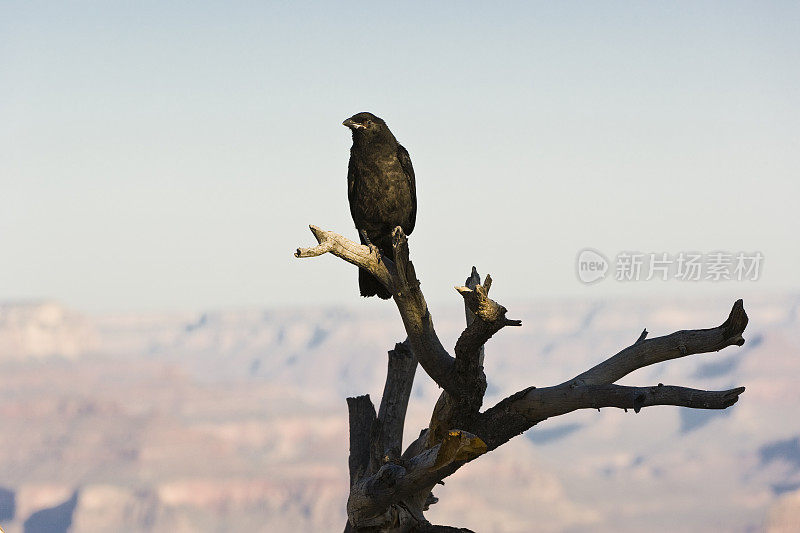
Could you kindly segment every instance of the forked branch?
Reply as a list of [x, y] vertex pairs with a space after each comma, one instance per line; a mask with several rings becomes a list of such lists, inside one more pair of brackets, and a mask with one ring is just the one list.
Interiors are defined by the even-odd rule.
[[[438, 339], [408, 252], [408, 241], [399, 226], [393, 233], [393, 258], [384, 257], [374, 248], [355, 243], [335, 233], [310, 226], [319, 245], [312, 248], [298, 248], [294, 256], [304, 258], [330, 253], [370, 272], [391, 291], [409, 338], [389, 353], [388, 375], [378, 415], [367, 395], [348, 399], [350, 418], [350, 466], [351, 488], [348, 504], [348, 530], [411, 532], [457, 530], [443, 526], [431, 526], [421, 513], [437, 500], [430, 492], [433, 487], [468, 462], [497, 447], [540, 422], [579, 409], [613, 407], [639, 412], [642, 408], [655, 405], [671, 405], [703, 409], [725, 409], [736, 402], [745, 389], [741, 387], [723, 391], [710, 391], [660, 384], [648, 387], [617, 386], [615, 382], [639, 368], [694, 354], [713, 352], [734, 345], [741, 346], [748, 319], [741, 300], [736, 301], [725, 323], [713, 328], [681, 331], [648, 340], [646, 329], [631, 346], [560, 385], [542, 388], [530, 387], [511, 395], [481, 414], [480, 410], [487, 382], [483, 367], [485, 343], [504, 326], [520, 326], [522, 322], [506, 318], [506, 308], [488, 297], [492, 279], [487, 275], [483, 285], [475, 267], [464, 286], [455, 287], [464, 299], [467, 325], [457, 342], [452, 357]], [[430, 424], [401, 456], [403, 424], [417, 360], [428, 374], [444, 389], [433, 411]]]
[[742, 300], [737, 300], [723, 324], [715, 328], [679, 331], [662, 337], [646, 340], [647, 330], [643, 332], [634, 344], [592, 368], [555, 387], [525, 389], [503, 400], [482, 414], [476, 430], [486, 441], [489, 449], [493, 449], [545, 419], [585, 408], [618, 407], [637, 411], [641, 408], [652, 405], [671, 405], [705, 409], [724, 409], [734, 404], [745, 389], [741, 387], [724, 391], [708, 391], [661, 385], [654, 387], [623, 387], [612, 383], [638, 369], [669, 360], [694, 354], [718, 351], [728, 346], [745, 344], [742, 334], [748, 322]]
[[[442, 388], [455, 396], [463, 392], [463, 381], [459, 381], [455, 367], [455, 358], [448, 353], [439, 340], [412, 263], [409, 259], [408, 242], [400, 227], [395, 228], [393, 235], [393, 258], [382, 256], [376, 249], [356, 243], [336, 233], [323, 230], [313, 225], [309, 227], [319, 244], [311, 248], [297, 248], [294, 257], [307, 258], [330, 253], [374, 275], [392, 294], [404, 324], [410, 345], [419, 362], [429, 376]], [[464, 333], [468, 336], [462, 344], [468, 350], [479, 349], [497, 330], [507, 325], [520, 325], [519, 321], [505, 319], [505, 308], [487, 298], [489, 282], [486, 287], [479, 287], [474, 295], [468, 294], [473, 290], [467, 287], [459, 287], [467, 302], [474, 302], [476, 316], [480, 318], [477, 325], [471, 324]]]

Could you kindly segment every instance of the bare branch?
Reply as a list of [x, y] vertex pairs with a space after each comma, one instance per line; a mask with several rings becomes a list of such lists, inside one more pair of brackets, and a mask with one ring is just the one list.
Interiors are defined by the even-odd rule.
[[437, 402], [431, 417], [425, 444], [428, 448], [439, 442], [451, 428], [470, 428], [481, 407], [487, 383], [483, 367], [485, 352], [484, 343], [494, 334], [507, 324], [518, 325], [522, 322], [509, 320], [505, 318], [506, 309], [487, 297], [492, 281], [488, 274], [483, 285], [477, 270], [473, 265], [470, 275], [465, 282], [465, 286], [456, 287], [464, 299], [467, 326], [455, 346], [456, 359], [455, 364], [455, 371], [458, 388], [455, 394], [450, 391], [444, 391]]
[[456, 290], [463, 296], [467, 317], [467, 326], [460, 336], [455, 346], [456, 361], [455, 366], [456, 377], [459, 388], [458, 393], [448, 398], [441, 398], [434, 413], [431, 437], [438, 439], [442, 432], [452, 427], [470, 427], [482, 404], [487, 382], [483, 367], [483, 362], [485, 354], [484, 345], [494, 334], [507, 325], [521, 325], [520, 321], [506, 319], [506, 308], [488, 297], [488, 289], [492, 284], [491, 276], [487, 275], [483, 286], [477, 271], [474, 266], [465, 286], [457, 286]]
[[376, 471], [383, 463], [396, 461], [400, 456], [405, 417], [417, 365], [417, 359], [406, 340], [402, 343], [397, 343], [394, 349], [388, 352], [388, 365], [386, 381], [377, 418], [379, 431], [373, 444], [373, 465], [371, 470]]
[[[474, 290], [477, 285], [481, 284], [481, 278], [475, 266], [473, 266], [470, 275], [465, 281], [464, 285], [469, 289]], [[470, 309], [465, 300], [465, 305], [466, 325], [468, 326], [475, 320], [475, 314]], [[487, 294], [491, 285], [491, 278], [490, 277], [484, 286], [486, 290]]]
[[633, 410], [638, 413], [641, 408], [656, 405], [668, 405], [704, 409], [724, 409], [734, 405], [746, 388], [740, 387], [723, 391], [710, 391], [674, 386], [631, 387], [611, 384], [574, 386], [563, 384], [555, 387], [532, 388], [502, 401], [484, 413], [475, 427], [491, 451], [541, 421], [580, 409], [611, 407]]
[[[472, 287], [466, 286], [456, 286], [455, 289], [461, 294], [464, 299], [466, 307], [472, 312], [474, 316], [490, 323], [495, 323], [502, 327], [507, 325], [520, 326], [522, 321], [506, 319], [505, 315], [507, 309], [488, 297], [488, 292], [492, 282], [491, 276], [487, 274], [484, 286], [479, 283], [479, 275], [477, 278], [478, 282]], [[474, 281], [472, 275], [466, 282]], [[473, 274], [477, 276], [477, 272], [473, 266]], [[468, 325], [471, 325], [472, 321], [468, 321]]]
[[[455, 351], [457, 360], [468, 361], [470, 365], [482, 364], [482, 349], [485, 343], [498, 331], [506, 326], [521, 326], [521, 321], [506, 318], [507, 309], [488, 297], [488, 289], [478, 282], [472, 288], [465, 286], [458, 286], [454, 288], [464, 297], [465, 307], [471, 312], [474, 319], [470, 321], [468, 313], [468, 326], [462, 333], [456, 344]], [[491, 277], [487, 274], [486, 281], [487, 285], [491, 287]], [[477, 275], [477, 271], [473, 268], [473, 274]]]
[[388, 268], [377, 250], [368, 246], [356, 243], [334, 232], [323, 230], [311, 224], [309, 228], [319, 244], [311, 248], [298, 248], [293, 255], [297, 258], [304, 258], [315, 257], [329, 253], [371, 273], [385, 285], [391, 288], [391, 275]]
[[[443, 391], [434, 408], [429, 426], [429, 430], [425, 437], [429, 436], [428, 443], [440, 441], [451, 426], [453, 419], [455, 403], [447, 391]], [[475, 266], [473, 266], [470, 275], [465, 281], [465, 286], [470, 289], [474, 290], [476, 286], [481, 283], [481, 278]], [[466, 326], [471, 325], [475, 319], [475, 315], [465, 301], [464, 305], [465, 311]], [[478, 366], [483, 366], [485, 355], [485, 347], [481, 344], [477, 356]], [[484, 377], [484, 386], [481, 393], [485, 392], [485, 374]], [[410, 450], [415, 447], [413, 445], [408, 448]], [[419, 453], [415, 450], [414, 454]]]
[[634, 344], [593, 368], [558, 386], [538, 389], [531, 387], [506, 398], [481, 415], [473, 429], [484, 439], [491, 450], [547, 418], [583, 408], [617, 407], [638, 409], [650, 405], [673, 405], [709, 409], [724, 409], [735, 403], [744, 388], [713, 392], [677, 387], [660, 387], [642, 388], [611, 385], [615, 381], [637, 369], [660, 362], [693, 354], [717, 351], [727, 346], [744, 344], [742, 335], [748, 320], [741, 300], [737, 300], [724, 324], [716, 328], [680, 331], [663, 337], [647, 340], [645, 329]]
[[453, 371], [454, 359], [443, 347], [435, 331], [430, 313], [421, 290], [412, 264], [408, 259], [407, 239], [399, 227], [394, 230], [393, 239], [394, 255], [397, 263], [367, 246], [358, 244], [336, 233], [324, 230], [312, 225], [310, 229], [319, 243], [317, 247], [305, 249], [298, 248], [294, 256], [299, 258], [313, 257], [326, 253], [330, 253], [371, 273], [390, 289], [403, 321], [410, 344], [420, 364], [432, 379], [443, 389], [453, 391], [457, 389]]
[[565, 414], [578, 409], [612, 407], [634, 410], [637, 414], [642, 407], [664, 405], [680, 406], [701, 409], [724, 409], [733, 405], [744, 391], [744, 387], [721, 391], [709, 391], [676, 386], [666, 386], [662, 384], [649, 387], [633, 387], [613, 385], [589, 385], [574, 387], [552, 387], [536, 389], [528, 393], [525, 398], [517, 403], [515, 408], [530, 418], [540, 421], [548, 418]]
[[370, 436], [376, 417], [375, 411], [369, 395], [347, 398], [349, 417], [349, 430], [350, 452], [349, 461], [350, 483], [351, 487], [369, 471], [370, 459]]
[[457, 386], [453, 370], [454, 359], [443, 346], [436, 333], [434, 325], [412, 263], [409, 259], [408, 240], [399, 226], [393, 231], [393, 249], [395, 260], [393, 273], [395, 288], [394, 299], [400, 313], [408, 338], [421, 366], [436, 383], [445, 390], [454, 392]]
[[718, 351], [728, 346], [735, 345], [740, 346], [745, 343], [742, 334], [748, 322], [748, 318], [743, 307], [742, 299], [735, 302], [727, 320], [717, 328], [679, 331], [666, 336], [645, 340], [646, 329], [636, 343], [589, 370], [575, 377], [572, 381], [577, 381], [587, 384], [604, 384], [613, 383], [637, 369], [661, 362], [694, 354]]

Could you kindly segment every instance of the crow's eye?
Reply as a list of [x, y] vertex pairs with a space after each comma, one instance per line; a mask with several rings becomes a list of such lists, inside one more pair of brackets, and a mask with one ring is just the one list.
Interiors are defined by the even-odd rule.
[[370, 120], [366, 120], [365, 123], [366, 126], [372, 126], [373, 122]]

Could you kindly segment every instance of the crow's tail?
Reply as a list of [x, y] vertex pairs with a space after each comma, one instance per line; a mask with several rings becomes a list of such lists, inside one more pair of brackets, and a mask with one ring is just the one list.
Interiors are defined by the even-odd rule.
[[[379, 280], [365, 270], [359, 269], [359, 287], [361, 296], [365, 297], [369, 297], [377, 295], [380, 298], [385, 300], [390, 299], [392, 295], [390, 291], [385, 288]], [[391, 250], [391, 239], [387, 242], [373, 242], [378, 248], [382, 255], [386, 254], [385, 250]], [[359, 232], [361, 244], [367, 244], [363, 234]]]
[[359, 287], [361, 296], [368, 297], [376, 295], [380, 298], [385, 300], [391, 298], [392, 294], [381, 283], [378, 279], [363, 269], [359, 269]]

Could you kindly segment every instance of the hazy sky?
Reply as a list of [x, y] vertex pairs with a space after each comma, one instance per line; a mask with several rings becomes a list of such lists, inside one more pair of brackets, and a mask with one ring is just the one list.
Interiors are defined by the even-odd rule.
[[[495, 277], [495, 293], [501, 301], [558, 296], [595, 298], [612, 295], [800, 289], [798, 235], [800, 184], [800, 5], [795, 3], [605, 2], [438, 3], [102, 2], [4, 2], [0, 9], [0, 299], [52, 298], [83, 310], [206, 308], [298, 304], [387, 305], [359, 302], [355, 269], [330, 257], [299, 261], [291, 257], [295, 247], [312, 245], [309, 222], [356, 237], [346, 202], [346, 173], [350, 136], [340, 121], [363, 109], [384, 117], [413, 157], [420, 207], [411, 252], [429, 302], [458, 302], [452, 285], [462, 282], [472, 264]], [[619, 252], [761, 251], [766, 259], [758, 282], [618, 282], [611, 278], [587, 287], [575, 278], [575, 254], [586, 246], [612, 257]]]

